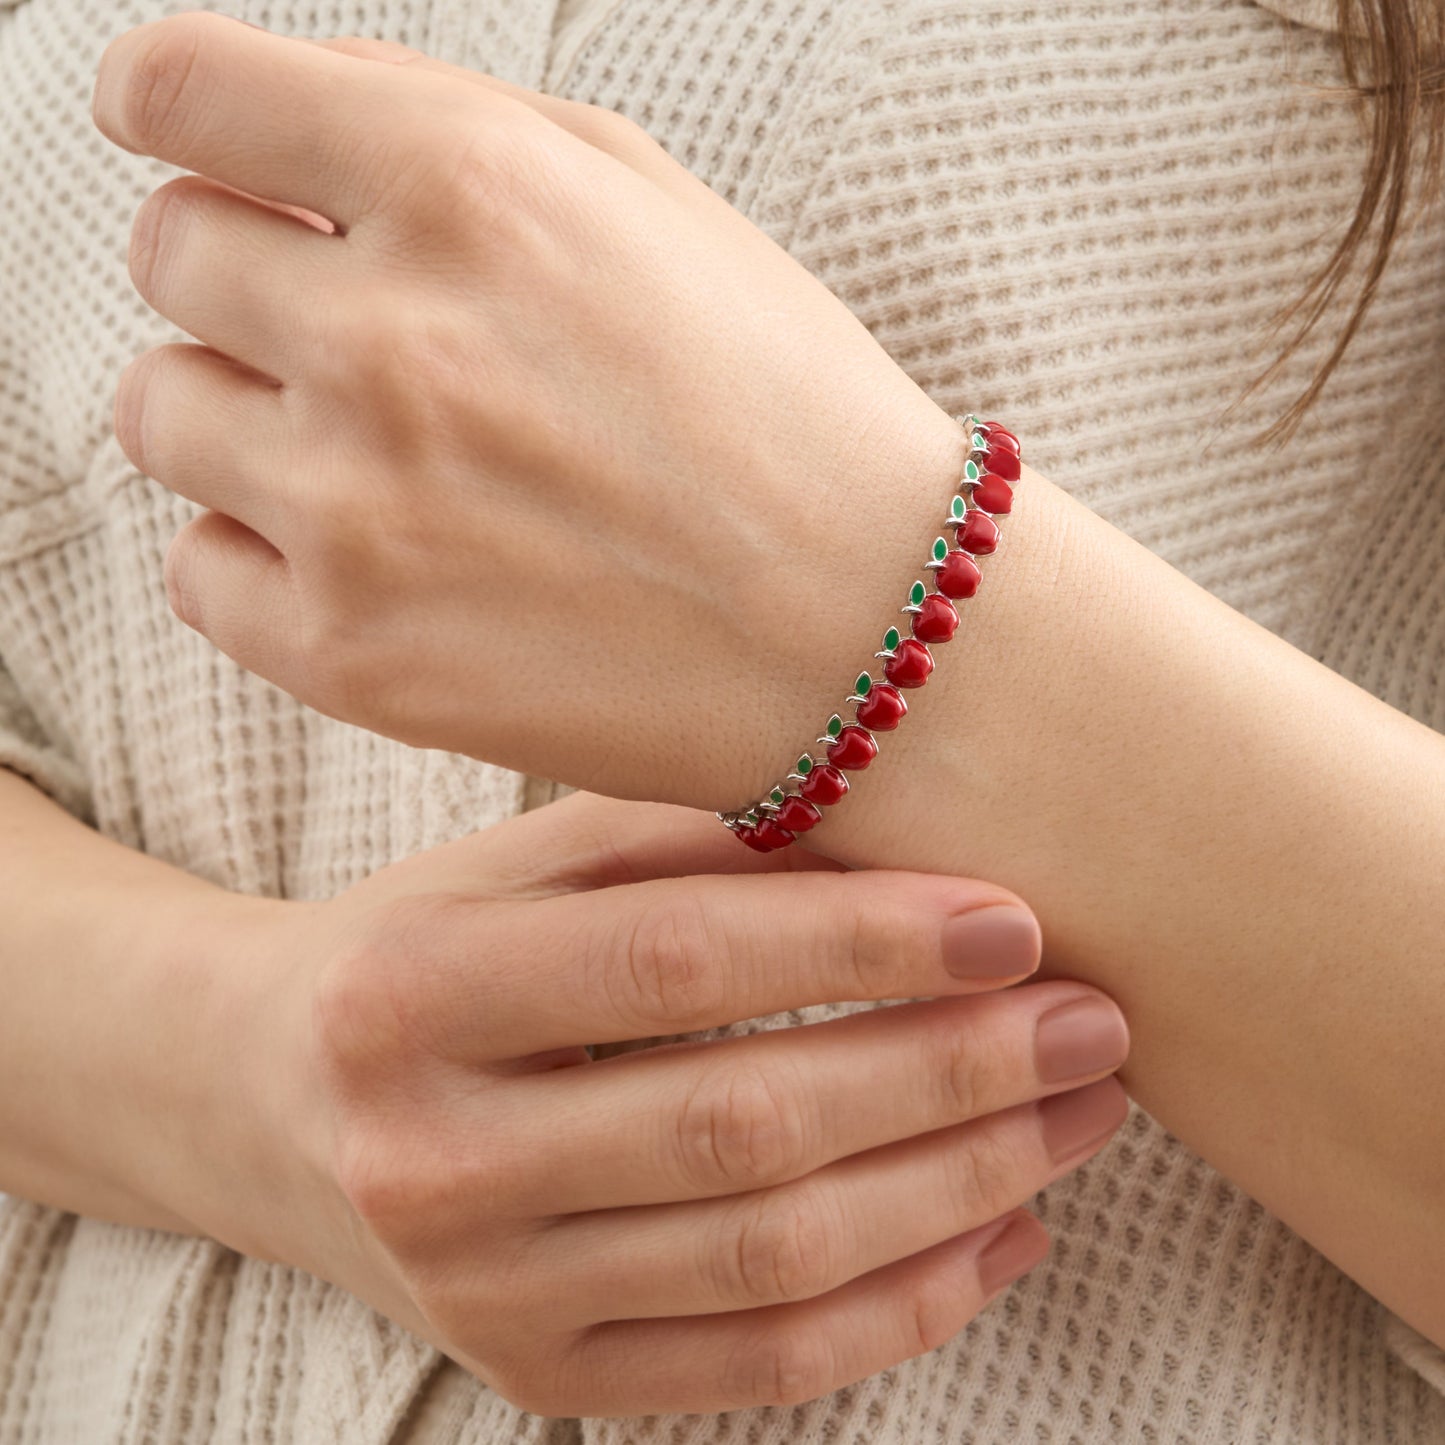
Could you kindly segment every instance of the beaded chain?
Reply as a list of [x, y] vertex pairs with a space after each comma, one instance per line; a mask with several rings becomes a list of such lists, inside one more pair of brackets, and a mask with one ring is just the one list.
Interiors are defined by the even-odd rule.
[[995, 552], [1001, 532], [993, 517], [1011, 511], [1014, 484], [1020, 477], [1020, 445], [1015, 435], [997, 422], [979, 422], [971, 413], [955, 418], [968, 436], [970, 448], [944, 527], [955, 529], [952, 548], [945, 536], [936, 537], [925, 569], [932, 572], [935, 590], [929, 593], [923, 581], [914, 581], [901, 612], [911, 617], [910, 636], [903, 639], [897, 626], [888, 627], [876, 657], [885, 659], [882, 680], [863, 670], [845, 702], [855, 706], [853, 723], [834, 712], [817, 742], [825, 745], [825, 762], [803, 752], [786, 778], [744, 809], [715, 814], [744, 844], [764, 853], [787, 845], [822, 820], [822, 808], [838, 803], [850, 789], [847, 774], [867, 768], [879, 751], [875, 733], [895, 730], [908, 710], [902, 690], [924, 686], [935, 665], [929, 645], [950, 641], [960, 623], [955, 601], [975, 596], [982, 575], [974, 558]]

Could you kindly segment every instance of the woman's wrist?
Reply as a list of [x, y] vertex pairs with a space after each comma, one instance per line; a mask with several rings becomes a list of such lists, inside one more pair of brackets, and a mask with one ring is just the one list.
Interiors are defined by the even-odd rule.
[[184, 891], [151, 911], [137, 949], [148, 1033], [127, 1103], [166, 1122], [153, 1138], [154, 1155], [146, 1162], [146, 1175], [163, 1204], [188, 1220], [193, 1229], [256, 1258], [284, 1259], [288, 1250], [281, 1234], [289, 1171], [281, 1098], [294, 1069], [280, 955], [273, 942], [307, 905], [244, 895], [210, 887]]
[[[709, 795], [720, 810], [736, 809], [782, 778], [805, 750], [821, 756], [816, 740], [834, 711], [850, 721], [852, 709], [843, 705], [861, 669], [880, 670], [874, 656], [888, 627], [908, 623], [901, 610], [913, 581], [930, 577], [924, 568], [956, 492], [970, 445], [962, 427], [899, 370], [896, 391], [862, 422], [834, 433], [840, 443], [807, 468], [828, 476], [829, 512], [816, 524], [799, 523], [783, 564], [770, 576], [737, 576], [732, 607], [742, 665], [730, 718], [696, 748], [706, 765]], [[980, 596], [958, 603], [962, 622], [954, 641], [934, 649], [938, 669], [926, 688], [908, 693], [909, 713], [895, 733], [879, 734], [880, 756], [872, 766], [882, 772], [910, 731], [915, 703], [923, 710], [940, 674], [961, 664], [979, 620]]]
[[[1105, 524], [1025, 464], [1011, 515], [1000, 517], [996, 552], [980, 559], [978, 593], [955, 603], [960, 625], [950, 641], [931, 645], [934, 667], [925, 685], [903, 692], [908, 711], [895, 729], [873, 732], [879, 753], [864, 769], [848, 770], [849, 791], [804, 838], [814, 850], [851, 862], [852, 840], [866, 836], [869, 847], [886, 851], [911, 839], [915, 866], [929, 866], [915, 827], [930, 798], [967, 798], [970, 811], [985, 807], [991, 794], [1016, 796], [1019, 776], [1038, 764], [1032, 753], [1051, 713], [1066, 728], [1068, 697], [1056, 685], [1062, 660], [1077, 651], [1071, 634], [1087, 614], [1092, 556], [1102, 559]], [[776, 700], [773, 708], [746, 713], [756, 727], [746, 753], [750, 781], [725, 807], [762, 795], [804, 751], [821, 761], [825, 749], [817, 742], [831, 713], [853, 723], [854, 705], [844, 703], [862, 669], [882, 677], [876, 654], [890, 626], [908, 635], [909, 618], [900, 611], [913, 581], [931, 578], [925, 566], [958, 487], [969, 440], [959, 424], [920, 393], [896, 411], [890, 428], [873, 427], [879, 455], [858, 458], [867, 483], [837, 509], [826, 554], [809, 557], [813, 578], [780, 577], [770, 594], [755, 586], [753, 624], [760, 639], [756, 656], [775, 664], [764, 680]], [[807, 611], [808, 637], [787, 620], [800, 611], [783, 599], [794, 591], [826, 602]], [[901, 798], [917, 794], [918, 806], [900, 806]]]
[[256, 1075], [266, 1066], [249, 1055], [262, 1013], [264, 976], [242, 944], [253, 917], [291, 905], [243, 897], [128, 849], [84, 826], [29, 784], [0, 768], [0, 998], [0, 1189], [92, 1217], [185, 1233], [221, 1232], [246, 1156]]

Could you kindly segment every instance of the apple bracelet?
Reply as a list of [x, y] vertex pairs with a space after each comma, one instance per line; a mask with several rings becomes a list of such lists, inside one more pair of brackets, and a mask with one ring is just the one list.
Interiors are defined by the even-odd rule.
[[890, 626], [875, 657], [884, 658], [883, 680], [861, 671], [846, 702], [855, 705], [855, 721], [845, 724], [840, 714], [833, 714], [817, 742], [826, 745], [826, 762], [804, 752], [785, 779], [743, 810], [715, 814], [743, 843], [762, 853], [786, 846], [822, 820], [821, 808], [838, 803], [849, 791], [848, 773], [865, 769], [878, 753], [877, 732], [895, 730], [908, 710], [901, 689], [923, 687], [935, 665], [928, 645], [951, 640], [960, 622], [954, 600], [974, 597], [982, 577], [975, 558], [996, 551], [1000, 533], [993, 516], [1010, 512], [1014, 484], [1020, 477], [1020, 445], [1015, 435], [998, 422], [979, 422], [971, 413], [955, 418], [969, 437], [970, 450], [944, 526], [954, 528], [954, 547], [943, 535], [935, 539], [926, 569], [934, 573], [934, 592], [916, 580], [901, 611], [911, 617], [911, 637], [901, 638], [898, 627]]

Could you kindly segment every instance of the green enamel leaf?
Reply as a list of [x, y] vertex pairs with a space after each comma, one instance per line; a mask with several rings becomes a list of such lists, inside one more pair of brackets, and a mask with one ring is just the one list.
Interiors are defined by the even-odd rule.
[[910, 604], [914, 606], [918, 606], [922, 604], [926, 594], [926, 590], [922, 581], [915, 581], [910, 591]]
[[755, 826], [759, 821], [759, 816], [755, 811], [750, 810], [743, 815], [743, 820]]
[[884, 650], [894, 650], [899, 646], [900, 636], [898, 629], [891, 626], [885, 634], [883, 641], [883, 646]]
[[865, 671], [860, 673], [855, 682], [854, 689], [855, 694], [862, 696], [866, 696], [870, 690], [871, 684], [871, 679], [869, 673]]
[[952, 519], [961, 521], [964, 518], [966, 509], [964, 500], [961, 496], [955, 495], [952, 500], [951, 505], [951, 515]]
[[834, 714], [829, 720], [825, 730], [828, 736], [836, 738], [840, 733], [842, 729], [843, 723], [841, 718], [838, 714]]
[[972, 482], [978, 480], [980, 473], [979, 467], [972, 459], [965, 463], [964, 472], [965, 479]]
[[775, 787], [770, 793], [769, 797], [772, 802], [776, 804], [781, 804], [784, 800], [786, 795], [783, 789]]
[[942, 562], [946, 557], [948, 549], [948, 544], [945, 538], [940, 537], [935, 540], [932, 550], [932, 557], [934, 561]]
[[984, 450], [987, 446], [987, 439], [982, 433], [974, 432], [971, 438], [971, 447]]
[[795, 772], [801, 775], [806, 776], [811, 773], [813, 766], [813, 761], [809, 754], [803, 754], [798, 760], [795, 766]]

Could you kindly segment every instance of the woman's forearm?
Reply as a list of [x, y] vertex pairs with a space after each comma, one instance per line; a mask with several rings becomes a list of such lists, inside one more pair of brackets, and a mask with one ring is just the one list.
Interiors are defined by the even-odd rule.
[[[1088, 979], [1120, 1001], [1135, 1037], [1123, 1078], [1162, 1123], [1425, 1333], [1445, 1341], [1445, 862], [1445, 741], [1229, 608], [1028, 469], [997, 555], [985, 560], [986, 580], [904, 725], [807, 843], [851, 864], [930, 868], [984, 875], [1028, 897], [1045, 927], [1045, 972]], [[1220, 516], [1219, 546], [1231, 546], [1238, 519]], [[919, 492], [948, 483], [919, 471]]]
[[223, 935], [233, 909], [265, 908], [267, 901], [244, 899], [115, 843], [79, 823], [22, 778], [0, 767], [0, 1079], [0, 1190], [98, 1218], [182, 1232], [206, 1232], [217, 1200], [246, 1176], [218, 1171], [249, 1061], [238, 1056], [247, 979], [196, 964], [194, 950]]

